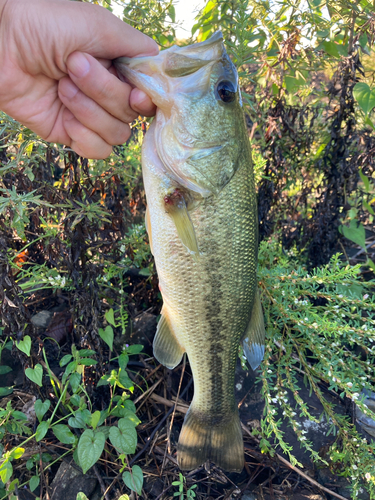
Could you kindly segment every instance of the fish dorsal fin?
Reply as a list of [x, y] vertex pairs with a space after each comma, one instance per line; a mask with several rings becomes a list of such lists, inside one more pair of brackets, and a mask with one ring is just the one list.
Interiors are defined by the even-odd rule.
[[155, 337], [153, 343], [153, 350], [155, 358], [162, 364], [168, 368], [172, 369], [179, 364], [185, 351], [177, 340], [175, 335], [172, 330], [166, 315], [162, 310], [162, 315], [158, 323]]
[[148, 206], [146, 207], [145, 222], [146, 230], [148, 235], [151, 252], [153, 254], [152, 235], [151, 227], [150, 214], [149, 208]]
[[255, 370], [260, 364], [264, 357], [265, 343], [265, 334], [264, 317], [258, 289], [257, 288], [255, 295], [254, 303], [250, 321], [243, 337], [243, 348], [247, 359], [252, 369]]
[[166, 211], [172, 219], [175, 225], [179, 237], [182, 243], [187, 249], [194, 259], [198, 258], [199, 254], [199, 250], [194, 227], [189, 215], [185, 199], [180, 189], [174, 189], [174, 191], [164, 197], [164, 202]]

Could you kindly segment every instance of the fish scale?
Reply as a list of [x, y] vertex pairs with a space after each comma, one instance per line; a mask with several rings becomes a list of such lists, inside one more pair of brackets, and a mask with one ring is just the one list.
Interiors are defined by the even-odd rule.
[[243, 440], [234, 391], [234, 376], [240, 341], [244, 339], [244, 350], [253, 368], [261, 362], [264, 346], [264, 327], [256, 280], [257, 254], [257, 208], [250, 147], [239, 94], [237, 73], [225, 51], [220, 34], [216, 34], [208, 41], [188, 47], [173, 47], [152, 58], [121, 59], [115, 63], [131, 82], [149, 93], [158, 107], [156, 118], [146, 134], [142, 150], [142, 168], [148, 207], [147, 227], [155, 260], [163, 302], [162, 314], [154, 342], [154, 357], [171, 369], [180, 362], [183, 352], [187, 353], [194, 380], [194, 396], [180, 434], [177, 457], [180, 469], [190, 470], [209, 460], [229, 471], [241, 471], [244, 463]]

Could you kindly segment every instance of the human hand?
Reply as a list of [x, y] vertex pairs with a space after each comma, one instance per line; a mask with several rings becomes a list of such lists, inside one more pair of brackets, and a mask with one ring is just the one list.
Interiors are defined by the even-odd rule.
[[158, 53], [157, 45], [153, 40], [123, 22], [105, 9], [97, 5], [65, 0], [0, 0], [0, 109], [38, 134], [47, 141], [65, 144], [82, 156], [92, 158], [105, 158], [111, 153], [112, 145], [121, 144], [130, 137], [130, 128], [128, 124], [139, 115], [152, 116], [156, 110], [150, 99], [145, 93], [119, 80], [111, 61], [122, 56], [154, 55]]

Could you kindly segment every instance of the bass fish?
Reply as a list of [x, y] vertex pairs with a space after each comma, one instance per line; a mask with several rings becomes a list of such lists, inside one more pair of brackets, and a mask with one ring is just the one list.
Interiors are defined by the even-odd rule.
[[256, 278], [258, 237], [257, 207], [250, 146], [246, 129], [237, 72], [225, 49], [221, 32], [217, 32], [207, 41], [183, 47], [173, 46], [156, 56], [117, 59], [114, 64], [127, 81], [146, 92], [157, 106], [156, 116], [144, 138], [142, 153], [142, 170], [147, 201], [146, 224], [152, 252], [155, 259], [163, 305], [153, 345], [155, 359], [172, 370], [187, 352], [194, 380], [194, 396], [184, 421], [177, 448], [177, 457], [180, 469], [190, 470], [209, 460], [227, 471], [242, 471], [244, 463], [243, 439], [234, 390], [235, 370], [240, 341], [253, 370], [259, 365], [263, 357], [265, 331]]

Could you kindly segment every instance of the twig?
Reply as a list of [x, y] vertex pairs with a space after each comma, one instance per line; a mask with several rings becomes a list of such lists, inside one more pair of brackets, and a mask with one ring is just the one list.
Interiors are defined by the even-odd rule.
[[[160, 383], [163, 379], [161, 378], [147, 390], [138, 397], [134, 402], [134, 404], [136, 404], [144, 397], [155, 389]], [[138, 411], [139, 407], [137, 410]]]
[[[139, 458], [147, 450], [151, 443], [154, 436], [159, 429], [172, 412], [173, 410], [173, 406], [164, 416], [160, 422], [154, 430], [146, 442], [144, 446], [133, 458], [130, 463], [131, 467]], [[191, 379], [181, 394], [182, 398], [186, 393], [192, 384], [193, 380], [191, 377]]]
[[355, 259], [360, 255], [366, 251], [367, 254], [367, 250], [372, 247], [375, 243], [375, 239], [374, 241], [369, 243], [364, 250], [364, 248], [361, 248], [352, 258], [351, 256], [351, 260]]
[[[303, 472], [280, 455], [276, 453], [276, 457], [285, 465], [300, 475], [305, 479], [318, 488], [323, 491], [341, 500], [348, 500], [342, 496], [323, 486]], [[241, 427], [245, 432], [259, 443], [259, 441], [256, 437], [252, 435], [245, 425], [241, 423]]]
[[106, 500], [110, 500], [109, 495], [108, 497], [107, 489], [102, 479], [96, 466], [95, 464], [93, 467], [93, 468], [95, 475], [100, 485], [101, 489], [102, 492], [105, 499]]
[[180, 412], [181, 413], [186, 414], [188, 410], [188, 405], [184, 406], [179, 404], [176, 405], [177, 400], [176, 401], [176, 402], [171, 401], [163, 397], [156, 394], [152, 394], [151, 397], [155, 402], [162, 404], [166, 406], [171, 407], [176, 406], [176, 410]]

